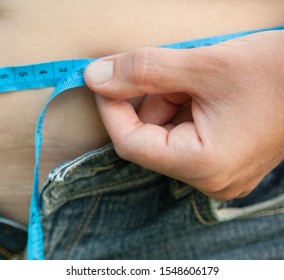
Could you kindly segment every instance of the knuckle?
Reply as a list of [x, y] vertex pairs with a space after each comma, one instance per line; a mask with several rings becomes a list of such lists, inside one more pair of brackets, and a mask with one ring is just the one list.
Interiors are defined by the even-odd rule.
[[149, 61], [147, 49], [143, 48], [139, 48], [139, 49], [134, 50], [131, 55], [132, 67], [132, 71], [134, 82], [137, 85], [142, 89], [144, 88], [145, 84], [145, 77]]
[[154, 87], [158, 84], [157, 77], [161, 69], [158, 57], [154, 48], [147, 47], [143, 48], [139, 48], [135, 50], [131, 53], [131, 61], [132, 73], [134, 82], [140, 90], [145, 92], [149, 88]]
[[114, 146], [114, 149], [117, 155], [121, 158], [127, 160], [129, 156], [129, 153], [127, 145], [126, 146], [125, 141], [121, 140], [117, 140], [119, 141], [113, 142]]
[[139, 154], [139, 151], [131, 139], [128, 139], [128, 137], [124, 137], [124, 138], [117, 140], [117, 138], [115, 142], [113, 142], [115, 153], [121, 158], [127, 161], [138, 163], [139, 159], [141, 159], [141, 151]]

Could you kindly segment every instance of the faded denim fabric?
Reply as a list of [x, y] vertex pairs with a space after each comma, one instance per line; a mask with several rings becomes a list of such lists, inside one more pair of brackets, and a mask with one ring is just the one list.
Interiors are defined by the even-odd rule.
[[271, 172], [248, 197], [224, 202], [220, 202], [210, 199], [186, 184], [151, 171], [119, 158], [114, 151], [113, 146], [110, 144], [56, 167], [50, 174], [41, 195], [41, 212], [43, 225], [46, 259], [284, 259], [284, 162]]

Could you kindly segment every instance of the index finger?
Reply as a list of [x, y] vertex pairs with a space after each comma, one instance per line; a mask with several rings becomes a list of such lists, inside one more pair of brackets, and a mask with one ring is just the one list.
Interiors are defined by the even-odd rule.
[[196, 150], [196, 144], [200, 145], [198, 136], [195, 128], [193, 122], [185, 122], [177, 126], [170, 131], [161, 126], [141, 122], [132, 105], [125, 100], [115, 100], [96, 95], [97, 104], [101, 117], [113, 143], [116, 151], [120, 157], [155, 171], [174, 177], [178, 177], [177, 170], [184, 171], [185, 168], [190, 169], [195, 157], [191, 152]]

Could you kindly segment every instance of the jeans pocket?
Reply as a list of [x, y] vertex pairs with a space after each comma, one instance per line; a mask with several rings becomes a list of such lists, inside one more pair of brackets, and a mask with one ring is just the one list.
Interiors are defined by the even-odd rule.
[[267, 175], [251, 194], [243, 198], [224, 201], [218, 201], [214, 199], [206, 197], [206, 196], [198, 192], [194, 192], [191, 197], [191, 203], [195, 213], [200, 222], [204, 224], [214, 224], [220, 222], [229, 221], [235, 219], [241, 219], [279, 214], [284, 213], [284, 160], [278, 166]]
[[155, 178], [161, 177], [161, 175], [119, 158], [116, 154], [111, 144], [110, 144], [86, 154], [74, 160], [64, 163], [53, 170], [50, 174], [41, 194], [41, 210], [42, 216], [47, 216], [53, 213], [68, 202], [87, 197], [126, 190], [127, 189], [134, 189], [138, 188], [145, 183], [149, 182]]

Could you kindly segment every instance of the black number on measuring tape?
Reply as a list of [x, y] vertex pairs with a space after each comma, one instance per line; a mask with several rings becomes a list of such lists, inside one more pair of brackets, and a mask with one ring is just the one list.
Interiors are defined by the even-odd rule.
[[83, 76], [85, 69], [86, 68], [81, 68], [77, 70], [77, 75], [79, 76]]
[[49, 72], [45, 70], [41, 70], [39, 73], [40, 75], [47, 74]]
[[2, 74], [1, 76], [0, 74], [0, 78], [3, 79], [8, 79], [9, 77], [10, 76], [6, 74]]
[[26, 72], [19, 72], [19, 76], [22, 77], [27, 76], [29, 74]]
[[57, 70], [60, 70], [58, 71], [62, 73], [63, 72], [67, 72], [68, 70], [68, 68], [66, 67], [61, 67]]

